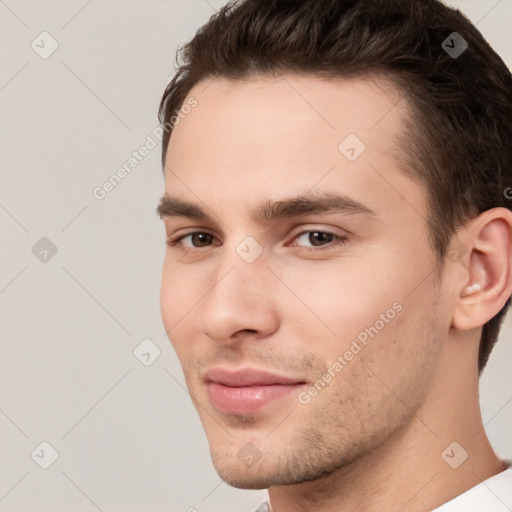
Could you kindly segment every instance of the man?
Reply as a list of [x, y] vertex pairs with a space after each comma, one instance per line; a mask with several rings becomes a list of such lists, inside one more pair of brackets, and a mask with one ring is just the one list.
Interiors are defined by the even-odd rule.
[[476, 28], [460, 13], [435, 0], [248, 0], [223, 7], [183, 49], [181, 65], [160, 102], [166, 192], [158, 207], [168, 239], [161, 286], [162, 317], [209, 441], [213, 463], [220, 477], [235, 488], [268, 489], [270, 501], [259, 509], [278, 512], [391, 511], [511, 511], [512, 468], [494, 453], [484, 431], [478, 403], [478, 380], [496, 339], [512, 292], [512, 215], [506, 190], [512, 183], [512, 76]]

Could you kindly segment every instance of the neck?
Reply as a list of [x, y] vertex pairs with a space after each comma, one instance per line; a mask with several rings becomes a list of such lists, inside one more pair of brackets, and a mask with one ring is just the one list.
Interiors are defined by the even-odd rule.
[[478, 397], [478, 378], [471, 364], [471, 370], [466, 373], [449, 368], [438, 368], [440, 377], [435, 380], [422, 406], [412, 414], [410, 422], [377, 449], [361, 458], [317, 480], [289, 486], [271, 487], [268, 492], [274, 512], [349, 512], [359, 510], [370, 512], [395, 512], [402, 509], [411, 512], [425, 512], [438, 507], [486, 479], [504, 470], [506, 466], [495, 454], [485, 433], [481, 418]]

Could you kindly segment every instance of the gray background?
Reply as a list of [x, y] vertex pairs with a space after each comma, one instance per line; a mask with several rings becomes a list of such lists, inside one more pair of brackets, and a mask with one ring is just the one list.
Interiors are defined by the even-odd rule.
[[[4, 512], [65, 511], [196, 511], [254, 510], [266, 493], [235, 490], [220, 481], [211, 464], [206, 439], [184, 386], [181, 370], [165, 334], [159, 311], [160, 275], [164, 252], [164, 230], [154, 211], [164, 185], [157, 146], [104, 200], [95, 199], [91, 191], [102, 184], [144, 143], [157, 125], [157, 105], [172, 73], [176, 46], [189, 38], [224, 3], [219, 0], [85, 1], [0, 0], [0, 236], [0, 454], [0, 510]], [[512, 324], [509, 316], [500, 340], [481, 381], [481, 405], [487, 432], [499, 456], [512, 458], [512, 341]], [[512, 54], [510, 30], [512, 0], [455, 0], [448, 3], [461, 7], [510, 66]], [[133, 355], [134, 348], [149, 337], [161, 355], [147, 367]], [[51, 48], [51, 40], [37, 37], [46, 30], [60, 46], [45, 60], [30, 45], [35, 40], [44, 52]], [[58, 457], [47, 470], [39, 466], [52, 457], [45, 440], [58, 452]], [[58, 251], [53, 255], [44, 238], [49, 238]]]

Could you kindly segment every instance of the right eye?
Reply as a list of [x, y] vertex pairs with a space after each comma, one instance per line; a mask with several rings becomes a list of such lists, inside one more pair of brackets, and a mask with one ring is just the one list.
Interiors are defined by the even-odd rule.
[[[198, 249], [202, 247], [207, 247], [214, 237], [209, 233], [198, 231], [193, 232], [176, 237], [171, 237], [167, 239], [167, 245], [171, 247], [178, 247], [178, 248], [186, 251]], [[190, 245], [184, 243], [185, 239], [189, 239]]]

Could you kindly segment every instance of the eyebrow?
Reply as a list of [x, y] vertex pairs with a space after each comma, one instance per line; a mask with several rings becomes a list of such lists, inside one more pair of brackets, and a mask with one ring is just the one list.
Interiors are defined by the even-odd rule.
[[[362, 214], [370, 216], [376, 216], [375, 212], [360, 202], [342, 194], [325, 192], [321, 193], [305, 193], [297, 196], [279, 200], [266, 200], [251, 211], [251, 218], [255, 221], [261, 223], [268, 223], [282, 219], [308, 215], [334, 213], [355, 214]], [[185, 201], [177, 197], [166, 194], [160, 199], [156, 212], [161, 219], [172, 217], [183, 217], [196, 220], [206, 220], [210, 218], [204, 209], [199, 205]]]

